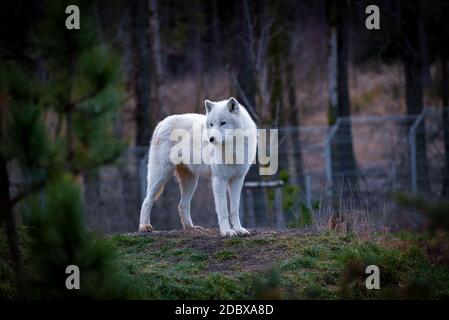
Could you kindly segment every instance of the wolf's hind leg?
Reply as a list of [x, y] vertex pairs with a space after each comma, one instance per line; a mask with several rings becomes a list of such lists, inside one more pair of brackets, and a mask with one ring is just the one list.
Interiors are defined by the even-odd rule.
[[191, 201], [194, 193], [197, 187], [198, 180], [198, 176], [189, 171], [186, 167], [178, 166], [176, 169], [176, 175], [178, 179], [180, 187], [181, 196], [180, 201], [178, 207], [179, 214], [184, 230], [195, 228], [202, 229], [201, 227], [193, 225], [190, 212]]
[[152, 227], [150, 221], [151, 210], [156, 197], [161, 190], [173, 171], [173, 168], [171, 164], [167, 164], [161, 168], [153, 165], [149, 166], [147, 191], [146, 196], [142, 204], [140, 215], [139, 232], [148, 232], [152, 231]]

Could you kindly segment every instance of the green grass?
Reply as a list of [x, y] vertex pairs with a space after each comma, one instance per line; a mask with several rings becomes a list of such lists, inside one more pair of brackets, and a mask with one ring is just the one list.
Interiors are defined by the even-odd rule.
[[316, 264], [316, 260], [314, 257], [308, 256], [297, 256], [293, 258], [285, 261], [280, 264], [280, 269], [283, 271], [294, 271], [306, 268], [313, 268]]
[[[130, 277], [134, 287], [135, 297], [143, 299], [242, 299], [265, 298], [335, 299], [340, 298], [363, 299], [416, 298], [449, 298], [449, 271], [446, 267], [430, 263], [420, 244], [424, 237], [411, 237], [388, 235], [383, 237], [387, 240], [374, 242], [357, 240], [354, 236], [334, 233], [310, 234], [259, 234], [254, 237], [222, 240], [218, 238], [192, 238], [181, 232], [175, 236], [150, 236], [118, 235], [107, 238], [118, 252], [125, 273]], [[0, 298], [10, 298], [14, 291], [10, 280], [11, 274], [9, 266], [0, 259]], [[380, 268], [381, 290], [366, 290], [365, 285], [365, 267], [371, 264], [376, 264]], [[4, 242], [0, 241], [0, 254], [3, 258], [5, 248]], [[390, 245], [394, 241], [404, 243], [400, 248]]]
[[234, 252], [225, 250], [223, 250], [215, 253], [214, 256], [216, 259], [224, 261], [225, 260], [229, 260], [235, 258], [236, 258], [236, 254]]
[[[324, 299], [345, 298], [404, 298], [413, 297], [424, 298], [443, 298], [449, 296], [449, 272], [443, 266], [433, 266], [417, 246], [411, 245], [405, 250], [389, 248], [366, 241], [360, 241], [350, 235], [341, 235], [332, 233], [314, 235], [296, 235], [280, 237], [227, 239], [223, 241], [215, 240], [219, 244], [207, 254], [193, 248], [187, 236], [177, 239], [151, 238], [141, 237], [137, 240], [127, 240], [118, 235], [110, 239], [125, 257], [125, 262], [132, 271], [139, 288], [140, 298], [161, 299], [226, 299], [263, 297]], [[367, 290], [364, 285], [366, 277], [364, 270], [370, 264], [378, 265], [381, 272], [381, 290]], [[272, 260], [262, 272], [247, 270], [247, 259], [251, 260], [251, 256], [263, 255], [272, 250]], [[352, 277], [348, 276], [354, 263], [363, 272]], [[278, 246], [284, 249], [282, 255], [276, 256]], [[228, 267], [216, 271], [214, 267], [221, 264]]]
[[[137, 294], [140, 298], [161, 299], [222, 299], [243, 298], [248, 297], [248, 292], [244, 291], [247, 286], [241, 286], [242, 280], [238, 276], [230, 278], [218, 273], [206, 273], [208, 265], [208, 255], [198, 250], [185, 246], [188, 241], [176, 239], [163, 239], [159, 241], [146, 237], [133, 237], [139, 239], [130, 241], [121, 236], [113, 236], [110, 240], [124, 257], [123, 262], [133, 277]], [[226, 259], [229, 252], [221, 251], [214, 256], [219, 259]]]

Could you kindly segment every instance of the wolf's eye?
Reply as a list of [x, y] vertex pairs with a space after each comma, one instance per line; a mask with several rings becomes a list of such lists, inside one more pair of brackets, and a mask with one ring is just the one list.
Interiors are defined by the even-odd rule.
[[224, 122], [220, 122], [220, 126], [222, 126], [226, 124], [226, 122], [222, 121]]
[[213, 123], [208, 124], [211, 126], [209, 127], [213, 127]]

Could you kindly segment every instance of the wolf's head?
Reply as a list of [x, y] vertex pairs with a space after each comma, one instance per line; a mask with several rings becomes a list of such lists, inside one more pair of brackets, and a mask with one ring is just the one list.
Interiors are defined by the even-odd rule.
[[241, 122], [240, 113], [242, 108], [239, 103], [235, 98], [232, 97], [228, 99], [216, 102], [205, 100], [206, 118], [206, 128], [207, 138], [209, 142], [217, 145], [229, 140], [233, 137], [232, 133], [234, 129], [238, 129], [241, 128]]

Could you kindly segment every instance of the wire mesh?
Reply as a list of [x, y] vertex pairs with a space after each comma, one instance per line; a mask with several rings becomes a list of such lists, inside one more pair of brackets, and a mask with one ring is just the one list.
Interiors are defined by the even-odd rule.
[[[275, 188], [243, 188], [240, 218], [247, 227], [277, 227], [276, 206], [280, 200], [286, 226], [303, 227], [321, 220], [321, 225], [330, 223], [333, 214], [363, 215], [371, 223], [396, 229], [418, 225], [421, 221], [415, 213], [398, 208], [391, 197], [392, 192], [413, 192], [413, 171], [416, 176], [417, 193], [428, 197], [437, 198], [442, 196], [444, 183], [449, 180], [446, 163], [443, 108], [426, 108], [414, 134], [410, 141], [410, 131], [419, 116], [375, 116], [340, 118], [333, 127], [296, 127], [280, 128], [278, 134], [279, 170], [275, 176], [259, 177], [257, 166], [253, 165], [245, 181], [283, 181], [283, 185]], [[103, 167], [84, 177], [84, 195], [87, 223], [91, 228], [105, 232], [126, 232], [135, 231], [138, 225], [140, 206], [146, 191], [146, 176], [147, 148], [134, 147], [127, 150], [115, 164]], [[151, 216], [153, 226], [157, 229], [181, 229], [177, 210], [179, 195], [178, 187], [174, 181], [169, 181], [162, 196], [154, 205]], [[194, 223], [207, 227], [218, 227], [210, 183], [207, 178], [201, 178], [192, 202], [191, 210]], [[416, 149], [414, 161], [411, 150], [413, 145]]]

